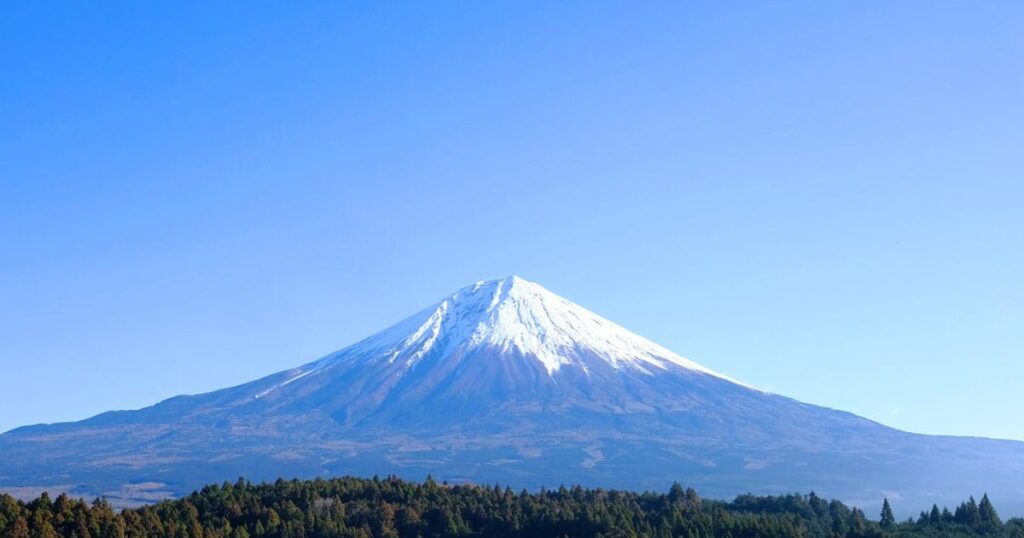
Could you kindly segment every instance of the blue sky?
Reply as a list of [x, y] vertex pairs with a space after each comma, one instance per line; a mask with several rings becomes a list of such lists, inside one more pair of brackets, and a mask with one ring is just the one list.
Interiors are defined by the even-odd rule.
[[177, 394], [210, 391], [306, 362], [377, 331], [472, 281], [520, 274], [704, 365], [759, 387], [920, 432], [1024, 439], [1024, 278], [1024, 3], [925, 2], [858, 3], [501, 3], [103, 4], [28, 3], [4, 6], [0, 27], [0, 364], [0, 431], [23, 424], [78, 419], [109, 409], [138, 408]]

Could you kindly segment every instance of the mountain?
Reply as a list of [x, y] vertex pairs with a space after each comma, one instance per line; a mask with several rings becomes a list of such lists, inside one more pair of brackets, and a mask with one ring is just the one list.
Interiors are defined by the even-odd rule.
[[884, 495], [911, 512], [987, 491], [1009, 513], [1024, 513], [1024, 442], [929, 436], [899, 431], [851, 414], [804, 403], [747, 386], [682, 357], [524, 279], [511, 277], [469, 286], [384, 331], [316, 361], [245, 384], [205, 394], [172, 398], [142, 410], [109, 412], [80, 422], [23, 427], [0, 435], [0, 489], [28, 493], [47, 487], [134, 503], [187, 492], [203, 484], [245, 476], [256, 481], [294, 476], [395, 474], [416, 479], [429, 475], [452, 482], [500, 483], [532, 488], [572, 483], [603, 487], [666, 489], [674, 480], [693, 486], [706, 497], [730, 497], [740, 493], [816, 492], [866, 506], [878, 505]]

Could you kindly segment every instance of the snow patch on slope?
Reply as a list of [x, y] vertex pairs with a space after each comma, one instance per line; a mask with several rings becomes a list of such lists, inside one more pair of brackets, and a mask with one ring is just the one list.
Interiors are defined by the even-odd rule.
[[672, 352], [533, 283], [515, 276], [498, 280], [482, 281], [461, 289], [434, 305], [383, 331], [325, 358], [290, 372], [287, 379], [257, 394], [257, 398], [296, 380], [348, 360], [384, 361], [410, 369], [428, 356], [448, 357], [457, 354], [464, 356], [483, 349], [498, 350], [501, 356], [519, 355], [539, 362], [550, 377], [565, 367], [577, 367], [589, 375], [591, 360], [603, 361], [616, 371], [629, 370], [649, 375], [677, 367], [747, 386]]
[[515, 276], [503, 279], [479, 282], [461, 289], [439, 303], [350, 348], [352, 352], [385, 351], [391, 362], [401, 358], [410, 367], [432, 351], [447, 354], [457, 351], [466, 352], [486, 347], [519, 354], [539, 360], [550, 375], [565, 366], [580, 363], [584, 354], [595, 356], [617, 369], [633, 369], [650, 374], [674, 365], [693, 371], [728, 379], [724, 376], [680, 356], [533, 283]]

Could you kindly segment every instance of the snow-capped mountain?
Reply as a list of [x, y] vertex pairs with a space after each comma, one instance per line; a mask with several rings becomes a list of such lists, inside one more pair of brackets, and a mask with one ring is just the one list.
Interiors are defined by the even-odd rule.
[[382, 360], [411, 369], [428, 355], [435, 354], [450, 358], [474, 355], [482, 351], [496, 351], [499, 358], [512, 355], [538, 362], [551, 377], [563, 367], [588, 371], [588, 364], [599, 361], [616, 370], [626, 369], [649, 373], [653, 370], [666, 370], [673, 365], [698, 372], [723, 377], [550, 292], [539, 285], [514, 276], [503, 279], [477, 283], [459, 290], [449, 297], [388, 329], [313, 365], [297, 375], [305, 375], [352, 356]]
[[674, 480], [697, 487], [706, 496], [817, 490], [821, 494], [873, 505], [886, 495], [919, 509], [987, 490], [1001, 505], [1024, 514], [1024, 443], [915, 435], [895, 430], [847, 413], [813, 406], [751, 388], [682, 357], [524, 279], [511, 277], [471, 285], [385, 330], [317, 361], [239, 386], [201, 395], [176, 397], [138, 411], [106, 413], [81, 422], [25, 427], [0, 435], [0, 489], [48, 486], [136, 501], [182, 493], [202, 484], [238, 478], [273, 479], [282, 476], [399, 474], [413, 479], [432, 475], [449, 481], [500, 482], [519, 487], [555, 486], [565, 483], [631, 488], [664, 488]]
[[[654, 389], [664, 375], [688, 378], [709, 376], [718, 381], [736, 382], [680, 356], [526, 280], [515, 276], [468, 286], [394, 326], [327, 357], [269, 379], [251, 386], [252, 397], [287, 402], [294, 393], [323, 385], [331, 387], [324, 397], [346, 414], [346, 423], [369, 419], [394, 407], [401, 413], [472, 397], [476, 404], [465, 409], [477, 411], [481, 402], [500, 394], [495, 404], [505, 408], [517, 403], [532, 405], [553, 399], [565, 404], [585, 391], [592, 396], [579, 404], [601, 403], [607, 407], [651, 396], [645, 406], [659, 405]], [[630, 383], [653, 390], [626, 395]], [[596, 393], [618, 391], [616, 398], [596, 398]], [[343, 387], [333, 382], [338, 376], [346, 379]]]

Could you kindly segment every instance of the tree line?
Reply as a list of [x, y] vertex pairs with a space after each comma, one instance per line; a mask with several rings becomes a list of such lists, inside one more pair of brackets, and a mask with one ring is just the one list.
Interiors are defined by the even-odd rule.
[[253, 484], [245, 480], [206, 487], [183, 498], [116, 512], [104, 498], [89, 502], [62, 494], [52, 499], [47, 493], [27, 502], [0, 494], [0, 532], [4, 538], [111, 538], [134, 537], [189, 538], [439, 537], [450, 536], [508, 537], [829, 537], [870, 538], [880, 537], [983, 536], [1024, 538], [1024, 518], [1002, 521], [986, 494], [979, 502], [972, 498], [950, 511], [936, 506], [907, 521], [897, 521], [886, 499], [875, 521], [861, 510], [814, 494], [770, 496], [742, 495], [730, 502], [701, 499], [694, 490], [675, 484], [667, 493], [644, 493], [576, 487], [532, 492], [476, 485], [450, 485], [432, 480], [413, 482], [391, 477], [366, 479], [348, 477], [335, 479], [295, 480]]

